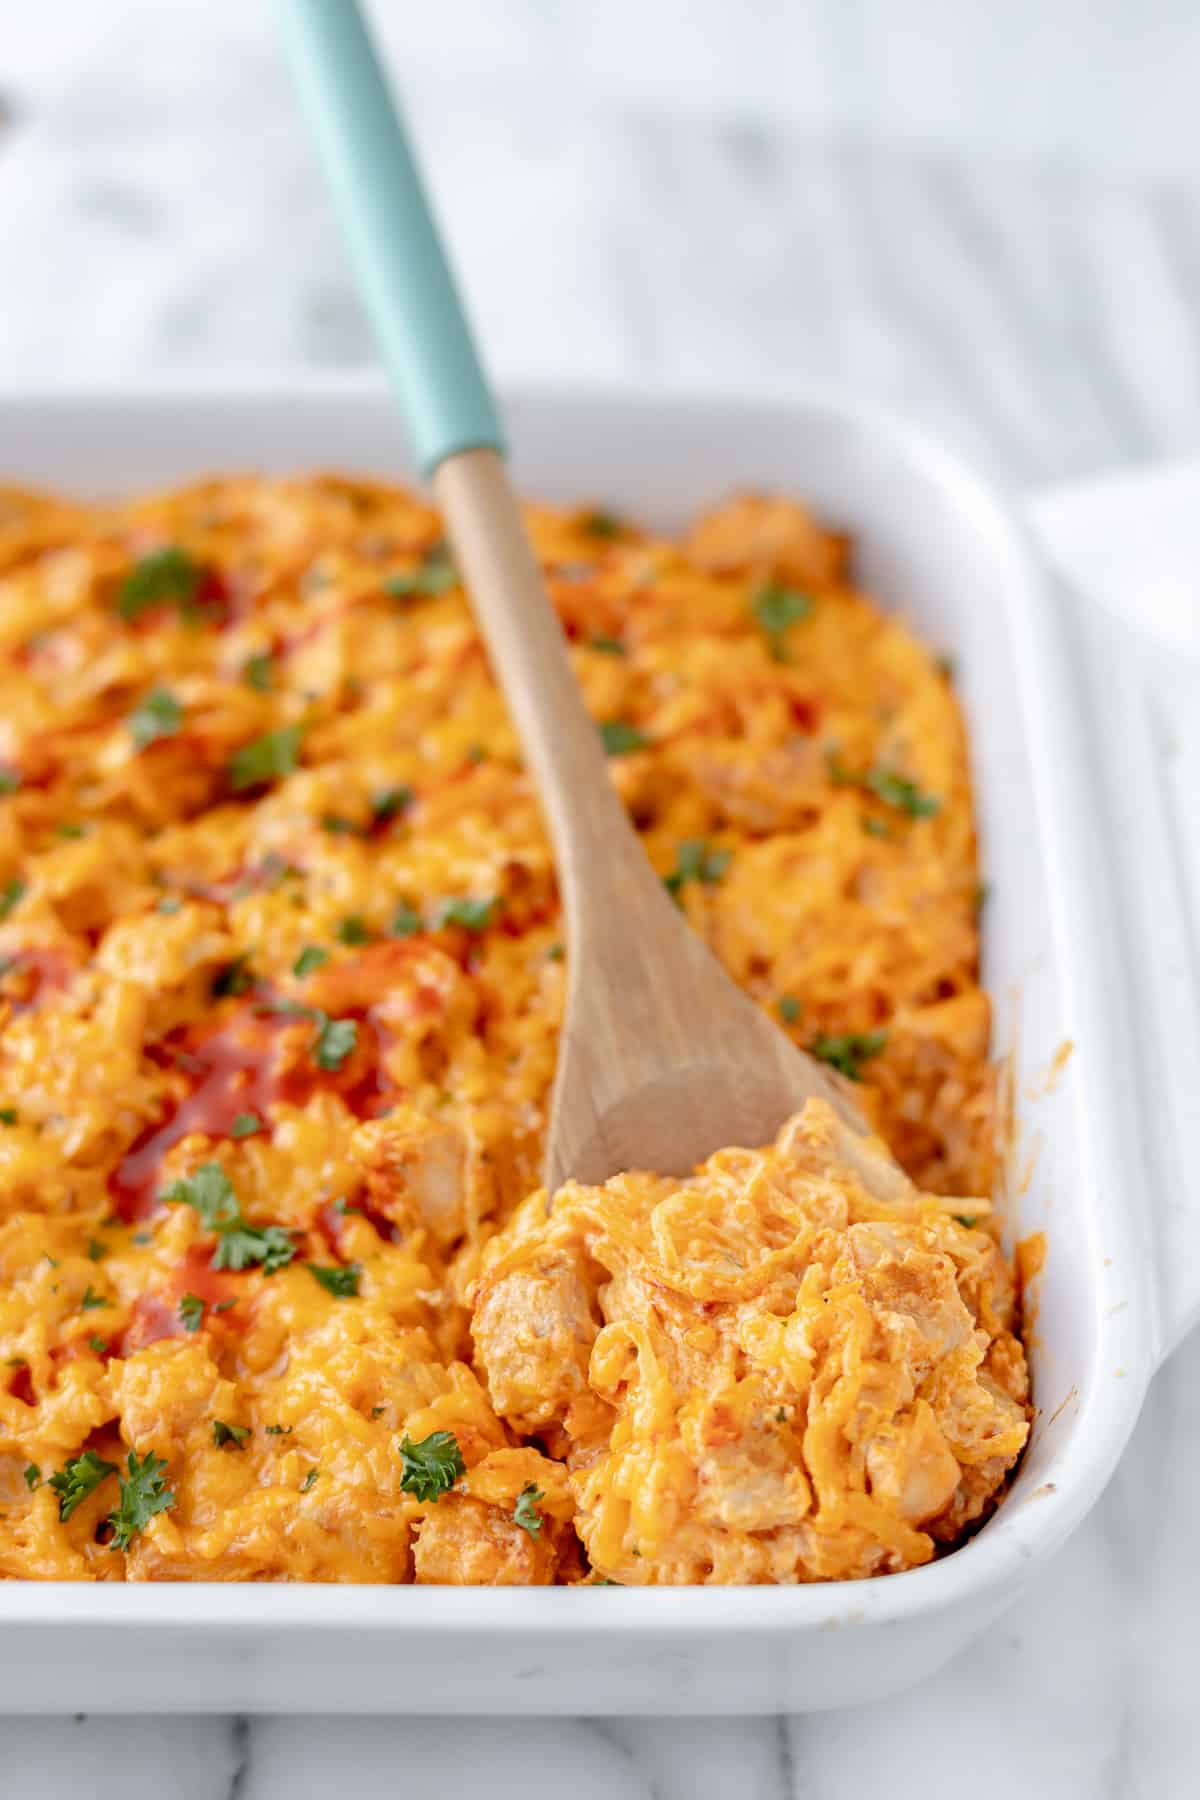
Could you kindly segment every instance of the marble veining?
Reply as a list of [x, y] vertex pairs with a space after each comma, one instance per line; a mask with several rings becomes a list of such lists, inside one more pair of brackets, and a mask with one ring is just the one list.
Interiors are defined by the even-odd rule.
[[[980, 102], [984, 149], [1042, 149], [1009, 161], [955, 148], [948, 127], [924, 146], [897, 81], [874, 95], [868, 25], [884, 31], [881, 6], [828, 7], [803, 24], [795, 109], [771, 59], [782, 8], [771, 5], [767, 36], [734, 45], [725, 12], [704, 1], [710, 30], [680, 76], [681, 104], [643, 69], [624, 70], [589, 9], [524, 3], [500, 9], [448, 4], [387, 33], [404, 50], [413, 117], [494, 369], [509, 377], [587, 377], [783, 393], [820, 383], [902, 410], [1019, 490], [1196, 449], [1200, 440], [1200, 183], [1169, 150], [1161, 117], [1135, 178], [1113, 162], [1072, 163], [1047, 118]], [[1200, 1570], [1190, 1548], [1200, 1476], [1200, 1341], [1192, 1340], [1160, 1372], [1127, 1455], [1102, 1502], [1017, 1613], [920, 1691], [858, 1712], [769, 1720], [2, 1719], [0, 1793], [200, 1800], [292, 1800], [352, 1785], [358, 1800], [396, 1794], [571, 1792], [574, 1800], [831, 1799], [876, 1791], [895, 1799], [1173, 1800], [1197, 1792]], [[109, 380], [157, 373], [364, 367], [374, 354], [263, 12], [258, 5], [157, 8], [125, 0], [102, 9], [23, 9], [0, 80], [0, 431], [4, 385]], [[753, 113], [728, 101], [725, 62], [742, 53], [763, 94]], [[839, 109], [821, 99], [825, 74], [852, 86]], [[1171, 7], [1183, 68], [1200, 53]], [[1086, 11], [1071, 5], [1046, 32], [1063, 36]], [[1130, 80], [1145, 87], [1150, 65], [1140, 39]], [[583, 47], [589, 79], [566, 80]]]

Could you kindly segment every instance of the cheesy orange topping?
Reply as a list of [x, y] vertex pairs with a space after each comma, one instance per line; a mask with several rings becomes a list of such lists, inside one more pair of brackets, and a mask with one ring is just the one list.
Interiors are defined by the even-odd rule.
[[[975, 845], [964, 735], [951, 685], [926, 648], [847, 583], [844, 543], [788, 501], [739, 498], [668, 543], [598, 513], [530, 508], [529, 523], [619, 790], [676, 900], [736, 978], [800, 1041], [844, 1071], [918, 1188], [879, 1195], [875, 1160], [808, 1112], [770, 1152], [725, 1151], [690, 1184], [629, 1176], [599, 1195], [572, 1189], [548, 1216], [535, 1198], [564, 984], [564, 947], [551, 859], [515, 740], [431, 508], [367, 479], [231, 477], [128, 503], [92, 507], [0, 489], [0, 1575], [33, 1578], [534, 1582], [612, 1580], [771, 1580], [855, 1575], [917, 1563], [987, 1509], [1023, 1442], [1026, 1386], [1008, 1267], [989, 1232], [960, 1224], [930, 1194], [986, 1194], [991, 1186], [994, 1095], [978, 957]], [[538, 1373], [563, 1331], [570, 1354]]]

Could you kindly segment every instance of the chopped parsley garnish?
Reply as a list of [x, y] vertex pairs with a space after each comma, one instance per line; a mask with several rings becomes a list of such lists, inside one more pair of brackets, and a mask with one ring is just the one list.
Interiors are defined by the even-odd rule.
[[887, 1042], [887, 1033], [883, 1031], [870, 1032], [833, 1035], [819, 1035], [809, 1047], [810, 1054], [827, 1063], [851, 1080], [858, 1081], [862, 1079], [861, 1064], [882, 1052]]
[[216, 1447], [232, 1446], [240, 1450], [251, 1434], [250, 1428], [228, 1423], [217, 1419], [212, 1421], [212, 1439]]
[[565, 947], [560, 943], [551, 944], [546, 952], [547, 960], [554, 962], [562, 962], [565, 958]]
[[886, 821], [870, 815], [864, 815], [861, 820], [861, 828], [864, 834], [874, 838], [886, 840], [890, 838], [890, 834]]
[[[835, 748], [827, 753], [827, 766], [830, 779], [835, 786], [854, 787], [872, 794], [883, 803], [914, 818], [931, 817], [941, 809], [938, 797], [926, 793], [914, 782], [883, 766], [877, 766], [858, 772], [846, 767]], [[886, 827], [872, 835], [887, 835]], [[868, 823], [864, 820], [862, 829], [869, 830]]]
[[799, 999], [792, 995], [788, 994], [780, 997], [778, 1004], [778, 1010], [781, 1017], [787, 1024], [794, 1024], [801, 1018], [802, 1006]]
[[383, 790], [372, 797], [371, 806], [373, 820], [377, 823], [386, 822], [406, 810], [412, 803], [414, 796], [412, 787], [401, 785]]
[[590, 648], [600, 653], [622, 657], [626, 655], [625, 645], [619, 639], [603, 634], [597, 634], [588, 640]]
[[236, 1115], [231, 1123], [229, 1135], [235, 1139], [242, 1139], [260, 1132], [263, 1128], [263, 1123], [260, 1117], [252, 1112], [243, 1112]]
[[21, 785], [21, 777], [18, 772], [5, 768], [0, 768], [0, 796], [8, 796], [18, 791]]
[[18, 1115], [17, 1108], [6, 1106], [0, 1109], [0, 1122], [7, 1126], [15, 1126], [18, 1121]]
[[482, 744], [474, 743], [468, 747], [467, 754], [468, 763], [474, 767], [488, 760], [488, 752]]
[[292, 1435], [293, 1427], [275, 1423], [265, 1427], [265, 1435]]
[[474, 899], [466, 897], [446, 899], [438, 908], [435, 917], [437, 926], [458, 925], [473, 933], [480, 932], [490, 923], [499, 904], [497, 899]]
[[974, 1228], [977, 1222], [977, 1216], [973, 1215], [963, 1215], [955, 1214], [953, 1216], [956, 1221], [968, 1229]]
[[359, 827], [351, 820], [342, 815], [334, 813], [325, 813], [321, 819], [321, 828], [331, 835], [340, 835], [353, 836], [359, 834]]
[[292, 773], [298, 765], [301, 734], [301, 728], [297, 723], [274, 730], [243, 746], [235, 752], [228, 765], [229, 778], [234, 792], [239, 793], [261, 786]]
[[810, 595], [775, 581], [768, 581], [758, 588], [752, 598], [751, 606], [756, 621], [766, 636], [771, 656], [778, 661], [786, 660], [786, 634], [790, 627], [807, 617], [812, 610], [814, 602]]
[[610, 757], [625, 755], [646, 747], [651, 741], [640, 729], [628, 722], [620, 719], [613, 719], [600, 722], [599, 729], [605, 751]]
[[98, 1355], [102, 1355], [107, 1351], [108, 1347], [107, 1341], [102, 1337], [98, 1335], [91, 1335], [88, 1340], [89, 1348]]
[[214, 1314], [218, 1315], [223, 1314], [229, 1311], [237, 1304], [236, 1296], [227, 1299], [214, 1306], [213, 1309]]
[[297, 977], [302, 978], [323, 965], [329, 958], [329, 951], [319, 946], [306, 946], [300, 953], [294, 962], [292, 972]]
[[84, 838], [88, 832], [88, 827], [81, 822], [64, 821], [59, 823], [55, 826], [56, 833], [59, 837], [70, 840], [76, 840]]
[[712, 849], [704, 839], [684, 840], [678, 845], [675, 870], [663, 878], [667, 889], [677, 901], [685, 883], [696, 880], [705, 885], [713, 885], [726, 873], [733, 853], [728, 849]]
[[300, 1493], [306, 1493], [311, 1490], [318, 1477], [319, 1469], [314, 1466], [308, 1472], [299, 1489]]
[[101, 1458], [90, 1448], [76, 1458], [68, 1461], [61, 1470], [49, 1478], [48, 1485], [59, 1497], [59, 1516], [61, 1522], [67, 1522], [77, 1508], [100, 1484], [109, 1475], [116, 1472], [116, 1465]]
[[439, 595], [458, 585], [459, 577], [445, 545], [439, 544], [426, 551], [418, 569], [389, 577], [384, 583], [385, 591], [395, 598]]
[[351, 915], [340, 920], [334, 932], [339, 942], [348, 946], [360, 946], [369, 942], [371, 933], [361, 915]]
[[100, 1261], [107, 1253], [109, 1246], [102, 1241], [95, 1238], [90, 1238], [86, 1248], [87, 1257], [94, 1262]]
[[193, 1175], [176, 1182], [159, 1196], [167, 1204], [189, 1204], [199, 1215], [204, 1229], [215, 1234], [218, 1240], [211, 1264], [213, 1268], [239, 1271], [260, 1264], [265, 1274], [270, 1275], [293, 1261], [295, 1246], [290, 1232], [280, 1226], [256, 1227], [247, 1224], [234, 1189], [219, 1164], [211, 1161], [197, 1169]]
[[167, 915], [179, 913], [183, 903], [181, 897], [177, 895], [168, 895], [159, 899], [156, 908], [157, 912]]
[[393, 916], [390, 927], [391, 935], [401, 937], [414, 935], [423, 929], [423, 921], [421, 915], [405, 902], [401, 901]]
[[212, 993], [214, 997], [236, 996], [245, 992], [253, 982], [254, 978], [248, 966], [248, 954], [241, 953], [217, 972], [212, 984]]
[[465, 1473], [465, 1464], [456, 1437], [449, 1431], [437, 1431], [414, 1443], [406, 1434], [400, 1448], [402, 1466], [401, 1489], [422, 1503], [435, 1502]]
[[203, 1320], [204, 1302], [202, 1298], [189, 1292], [181, 1298], [178, 1308], [178, 1316], [186, 1331], [192, 1333], [199, 1329]]
[[270, 652], [260, 652], [250, 656], [243, 665], [243, 677], [248, 686], [260, 692], [269, 691], [273, 682], [273, 660]]
[[307, 1267], [312, 1275], [328, 1293], [337, 1298], [358, 1297], [361, 1265], [353, 1263], [342, 1266], [323, 1266], [308, 1262]]
[[539, 1490], [531, 1481], [522, 1490], [518, 1498], [512, 1515], [514, 1522], [536, 1540], [542, 1528], [544, 1521], [535, 1503], [545, 1498], [543, 1491]]
[[0, 891], [0, 921], [7, 919], [26, 893], [27, 885], [21, 878], [13, 876]]
[[932, 817], [940, 810], [940, 802], [938, 798], [923, 791], [916, 783], [888, 769], [876, 768], [867, 771], [863, 779], [863, 785], [885, 804], [916, 818]]
[[167, 688], [156, 688], [147, 693], [126, 720], [135, 747], [140, 750], [158, 740], [172, 736], [179, 731], [183, 715], [180, 703]]
[[35, 1463], [30, 1462], [23, 1471], [23, 1478], [28, 1489], [32, 1492], [40, 1485], [42, 1477], [40, 1467]]
[[590, 536], [602, 540], [609, 540], [619, 537], [625, 528], [618, 516], [606, 509], [595, 509], [581, 516], [579, 523], [580, 529]]
[[127, 1550], [135, 1536], [143, 1530], [152, 1517], [175, 1505], [176, 1495], [165, 1486], [166, 1461], [149, 1450], [139, 1464], [136, 1451], [130, 1450], [127, 1461], [128, 1478], [120, 1476], [120, 1496], [117, 1508], [108, 1515], [107, 1523], [113, 1528], [112, 1548]]
[[341, 1065], [356, 1049], [358, 1038], [358, 1026], [356, 1021], [348, 1018], [332, 1019], [322, 1015], [313, 1049], [314, 1058], [320, 1068], [329, 1071], [337, 1071]]
[[125, 620], [134, 620], [150, 607], [176, 601], [185, 614], [193, 613], [201, 579], [201, 569], [187, 551], [177, 546], [169, 546], [146, 556], [137, 562], [126, 577], [118, 594], [117, 609]]
[[113, 1303], [104, 1296], [96, 1294], [89, 1283], [81, 1299], [81, 1310], [85, 1311], [108, 1307]]

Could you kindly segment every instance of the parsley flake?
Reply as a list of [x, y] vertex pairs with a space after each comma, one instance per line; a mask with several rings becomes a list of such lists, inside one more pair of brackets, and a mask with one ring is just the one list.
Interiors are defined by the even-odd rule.
[[406, 1434], [400, 1448], [402, 1466], [401, 1489], [422, 1503], [435, 1502], [465, 1473], [465, 1464], [456, 1437], [449, 1431], [437, 1431], [414, 1443]]
[[875, 768], [867, 771], [863, 779], [864, 787], [885, 804], [914, 818], [924, 818], [936, 815], [940, 809], [940, 802], [938, 798], [925, 792], [914, 782], [886, 768]]
[[185, 613], [193, 611], [201, 580], [201, 569], [188, 552], [178, 546], [169, 546], [141, 558], [125, 578], [118, 595], [117, 608], [122, 618], [132, 622], [150, 607], [176, 601]]
[[190, 1292], [183, 1295], [178, 1305], [178, 1316], [186, 1331], [192, 1333], [199, 1329], [203, 1320], [204, 1302], [202, 1298]]
[[279, 1423], [275, 1423], [265, 1427], [265, 1435], [291, 1435], [294, 1428], [291, 1426], [285, 1426]]
[[0, 767], [0, 796], [7, 796], [17, 792], [21, 785], [21, 777], [19, 773], [8, 768]]
[[229, 1423], [215, 1418], [212, 1422], [212, 1437], [215, 1447], [224, 1447], [231, 1446], [240, 1450], [251, 1434], [250, 1428]]
[[180, 704], [170, 690], [161, 687], [152, 690], [143, 697], [126, 721], [133, 743], [139, 751], [154, 742], [177, 734], [181, 726], [183, 714]]
[[302, 1493], [308, 1493], [314, 1485], [318, 1477], [319, 1469], [314, 1466], [308, 1472], [299, 1490]]
[[440, 904], [435, 916], [437, 926], [458, 925], [473, 933], [482, 932], [491, 921], [499, 905], [498, 899], [476, 899], [462, 897], [448, 899]]
[[32, 1492], [40, 1485], [42, 1477], [40, 1467], [35, 1463], [30, 1462], [23, 1471], [23, 1478], [28, 1489]]
[[408, 809], [414, 797], [413, 789], [405, 784], [380, 791], [371, 799], [371, 809], [374, 822], [382, 824]]
[[231, 1123], [229, 1135], [235, 1139], [241, 1139], [255, 1134], [263, 1130], [263, 1123], [259, 1116], [252, 1112], [243, 1112], [236, 1115]]
[[423, 928], [423, 921], [421, 915], [405, 902], [401, 901], [393, 916], [390, 927], [391, 936], [406, 937], [420, 932]]
[[536, 1503], [545, 1498], [544, 1492], [538, 1489], [531, 1481], [522, 1490], [518, 1498], [512, 1515], [514, 1522], [536, 1540], [540, 1533], [544, 1523], [543, 1517], [537, 1509]]
[[600, 722], [599, 729], [604, 749], [609, 757], [625, 755], [649, 746], [650, 740], [640, 729], [624, 720], [612, 719]]
[[361, 1266], [355, 1262], [342, 1266], [323, 1266], [308, 1262], [307, 1269], [327, 1292], [337, 1298], [358, 1297]]
[[600, 653], [620, 657], [625, 657], [627, 653], [624, 644], [617, 638], [603, 634], [596, 634], [588, 640], [589, 648]]
[[677, 901], [684, 886], [690, 881], [697, 881], [705, 885], [715, 884], [727, 871], [733, 853], [728, 849], [712, 849], [704, 839], [682, 841], [677, 848], [675, 870], [663, 878], [667, 889]]
[[329, 958], [329, 951], [319, 946], [307, 946], [301, 950], [293, 965], [292, 973], [298, 978], [302, 978], [323, 965]]
[[107, 1351], [108, 1347], [107, 1341], [102, 1337], [98, 1335], [91, 1335], [88, 1340], [89, 1348], [98, 1355], [102, 1355]]
[[106, 1297], [96, 1294], [89, 1283], [81, 1299], [81, 1310], [85, 1311], [108, 1307], [113, 1303]]
[[814, 602], [810, 595], [772, 580], [761, 585], [752, 597], [751, 608], [756, 621], [766, 637], [772, 659], [782, 662], [786, 660], [786, 635], [790, 627], [807, 617], [813, 609]]
[[862, 1079], [861, 1063], [881, 1053], [887, 1044], [887, 1034], [884, 1030], [865, 1033], [850, 1033], [838, 1035], [819, 1035], [809, 1047], [810, 1054], [829, 1064], [850, 1080], [858, 1081]]
[[59, 1516], [61, 1522], [66, 1523], [77, 1508], [100, 1484], [108, 1475], [116, 1472], [117, 1465], [101, 1458], [90, 1448], [76, 1458], [68, 1461], [61, 1470], [49, 1478], [48, 1485], [59, 1497]]
[[247, 685], [259, 692], [269, 691], [273, 683], [274, 668], [271, 653], [263, 651], [250, 656], [243, 665], [242, 674]]
[[113, 1528], [112, 1548], [127, 1551], [134, 1537], [140, 1533], [154, 1516], [172, 1507], [176, 1501], [176, 1495], [166, 1487], [164, 1477], [167, 1470], [167, 1462], [149, 1450], [139, 1464], [136, 1451], [130, 1450], [127, 1461], [128, 1478], [120, 1476], [120, 1496], [117, 1508], [108, 1515], [107, 1523]]
[[95, 1238], [90, 1238], [86, 1248], [87, 1257], [94, 1262], [99, 1262], [107, 1253], [109, 1246], [102, 1241]]
[[27, 891], [27, 885], [21, 878], [13, 876], [0, 891], [0, 921], [6, 920], [17, 906]]
[[88, 828], [84, 823], [69, 821], [58, 822], [55, 828], [57, 836], [69, 840], [76, 840], [84, 838], [88, 833]]
[[241, 953], [219, 970], [212, 983], [212, 993], [214, 997], [236, 996], [244, 993], [251, 984], [254, 978], [248, 966], [248, 953]]
[[361, 915], [350, 915], [340, 921], [334, 931], [338, 941], [348, 946], [362, 946], [370, 941], [370, 932]]
[[313, 1049], [314, 1058], [320, 1068], [329, 1071], [337, 1071], [356, 1048], [358, 1040], [358, 1024], [351, 1018], [331, 1019], [322, 1015]]
[[416, 570], [390, 576], [384, 583], [385, 591], [394, 598], [407, 598], [418, 596], [432, 597], [448, 591], [459, 584], [458, 574], [445, 546], [439, 543], [425, 552], [421, 563]]
[[261, 1265], [264, 1274], [269, 1275], [290, 1264], [295, 1254], [295, 1246], [290, 1231], [278, 1226], [256, 1227], [247, 1224], [233, 1188], [219, 1163], [210, 1162], [197, 1169], [193, 1175], [176, 1182], [159, 1196], [167, 1204], [189, 1204], [199, 1215], [204, 1229], [217, 1235], [217, 1243], [211, 1265], [215, 1269], [243, 1270], [253, 1265]]
[[298, 765], [301, 736], [301, 727], [296, 723], [271, 732], [243, 746], [233, 754], [228, 766], [229, 779], [234, 792], [241, 793], [291, 774]]
[[592, 510], [582, 515], [579, 521], [579, 528], [589, 536], [603, 540], [610, 540], [619, 537], [625, 528], [618, 516], [609, 510], [600, 508]]
[[778, 1010], [781, 1017], [787, 1024], [795, 1024], [801, 1018], [802, 1008], [800, 1000], [793, 995], [785, 994], [778, 1000]]
[[15, 1126], [18, 1121], [18, 1117], [17, 1108], [6, 1106], [0, 1109], [0, 1122], [7, 1126]]

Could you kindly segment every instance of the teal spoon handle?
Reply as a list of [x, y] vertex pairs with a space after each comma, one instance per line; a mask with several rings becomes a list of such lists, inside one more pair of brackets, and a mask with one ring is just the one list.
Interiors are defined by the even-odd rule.
[[421, 468], [427, 477], [448, 457], [470, 449], [506, 450], [499, 419], [431, 212], [411, 147], [355, 0], [281, 0], [281, 14], [299, 89], [312, 126], [388, 370], [396, 386]]

